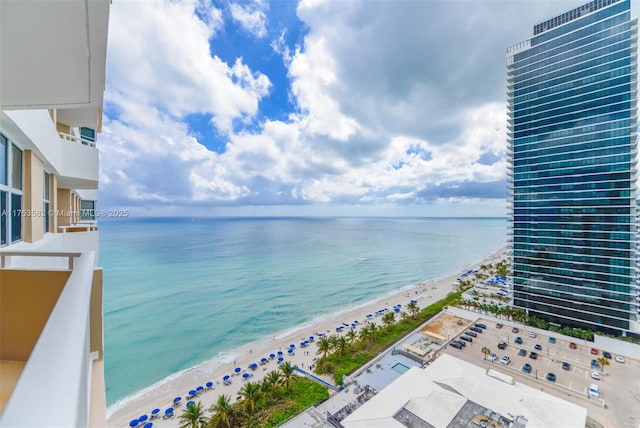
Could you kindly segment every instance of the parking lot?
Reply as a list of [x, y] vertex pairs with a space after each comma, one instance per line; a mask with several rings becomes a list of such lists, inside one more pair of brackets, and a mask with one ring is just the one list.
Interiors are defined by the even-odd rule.
[[[615, 360], [616, 355], [611, 355], [608, 366], [594, 370], [591, 366], [592, 360], [603, 357], [603, 350], [597, 350], [597, 355], [592, 354], [588, 342], [577, 339], [573, 342], [558, 339], [550, 333], [546, 335], [536, 334], [521, 325], [502, 321], [503, 328], [496, 328], [496, 321], [479, 320], [488, 327], [481, 332], [477, 332], [472, 342], [465, 342], [467, 346], [461, 349], [448, 346], [445, 352], [473, 363], [501, 370], [513, 376], [519, 381], [587, 408], [589, 416], [606, 426], [619, 427], [639, 427], [640, 421], [640, 362], [626, 358], [624, 364]], [[599, 386], [601, 401], [589, 397], [588, 389], [591, 383]], [[482, 347], [487, 347], [496, 358], [492, 361], [482, 353]], [[601, 380], [592, 379], [592, 371], [597, 371], [601, 376]], [[501, 363], [502, 357], [506, 355], [510, 358], [507, 365]], [[522, 369], [525, 364], [529, 364], [531, 370], [527, 374]], [[546, 380], [549, 373], [555, 376], [555, 381]], [[500, 342], [504, 342], [504, 349], [497, 348]], [[531, 357], [531, 351], [537, 354], [535, 359]], [[563, 363], [568, 363], [568, 367], [563, 368]]]

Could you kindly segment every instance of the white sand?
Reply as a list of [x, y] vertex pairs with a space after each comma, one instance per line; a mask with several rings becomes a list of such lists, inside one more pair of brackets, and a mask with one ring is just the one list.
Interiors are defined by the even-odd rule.
[[[350, 324], [356, 319], [360, 322], [359, 326], [366, 325], [366, 315], [386, 307], [390, 309], [399, 302], [404, 309], [412, 299], [417, 300], [419, 308], [423, 308], [445, 297], [449, 293], [456, 290], [454, 284], [460, 273], [456, 273], [446, 277], [421, 283], [410, 289], [403, 290], [327, 317], [316, 323], [304, 325], [260, 341], [253, 342], [234, 350], [229, 355], [207, 361], [196, 367], [174, 375], [158, 384], [148, 388], [125, 403], [119, 403], [108, 410], [108, 427], [128, 427], [130, 421], [157, 408], [161, 409], [160, 417], [152, 421], [154, 427], [179, 427], [179, 417], [163, 420], [162, 416], [166, 408], [171, 407], [173, 398], [180, 395], [183, 399], [181, 405], [174, 410], [177, 416], [184, 410], [188, 391], [199, 385], [205, 386], [206, 381], [215, 381], [214, 389], [202, 393], [193, 401], [200, 401], [205, 409], [209, 409], [216, 401], [219, 395], [226, 394], [235, 402], [239, 390], [245, 382], [241, 375], [232, 376], [232, 385], [222, 385], [222, 376], [233, 373], [235, 367], [241, 367], [244, 372], [251, 373], [250, 381], [261, 381], [265, 374], [276, 369], [278, 364], [275, 360], [271, 360], [265, 365], [259, 365], [256, 371], [247, 368], [252, 363], [259, 363], [261, 358], [281, 349], [284, 353], [285, 360], [307, 371], [316, 356], [317, 347], [313, 342], [306, 348], [299, 348], [300, 342], [319, 332], [329, 335], [337, 334], [335, 328], [344, 322]], [[499, 260], [505, 251], [504, 247], [477, 263], [461, 269], [460, 272], [465, 272], [475, 266], [492, 263]], [[289, 356], [286, 351], [291, 343], [296, 344], [295, 355]], [[382, 326], [381, 316], [374, 316], [370, 321]], [[327, 381], [333, 384], [333, 378], [323, 376]], [[345, 328], [340, 334], [345, 334], [349, 330]]]

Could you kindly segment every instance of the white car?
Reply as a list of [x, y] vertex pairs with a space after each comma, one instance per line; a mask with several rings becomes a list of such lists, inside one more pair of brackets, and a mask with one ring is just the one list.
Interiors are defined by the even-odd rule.
[[504, 365], [508, 365], [510, 362], [510, 357], [507, 355], [505, 355], [501, 358], [500, 363]]
[[615, 361], [619, 363], [625, 363], [625, 360], [623, 356], [619, 355], [615, 357]]
[[600, 372], [596, 371], [592, 371], [591, 373], [591, 377], [596, 380], [601, 380], [601, 376]]
[[534, 338], [538, 337], [536, 336], [538, 335], [534, 332], [532, 331], [528, 333], [529, 337]]
[[588, 391], [590, 399], [591, 398], [600, 398], [600, 393], [599, 386], [595, 384], [591, 384]]
[[497, 354], [495, 353], [491, 353], [488, 358], [488, 360], [492, 362], [496, 360], [497, 358]]

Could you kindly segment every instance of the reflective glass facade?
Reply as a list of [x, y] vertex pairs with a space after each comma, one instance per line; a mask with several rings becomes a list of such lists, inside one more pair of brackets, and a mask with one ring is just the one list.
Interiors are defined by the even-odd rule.
[[636, 110], [637, 24], [631, 17], [630, 0], [595, 0], [535, 26], [534, 37], [509, 49], [507, 53], [508, 85], [508, 120], [510, 216], [514, 305], [524, 308], [531, 314], [561, 325], [585, 327], [596, 331], [627, 332], [638, 317], [638, 291], [636, 233], [636, 198], [637, 114]]

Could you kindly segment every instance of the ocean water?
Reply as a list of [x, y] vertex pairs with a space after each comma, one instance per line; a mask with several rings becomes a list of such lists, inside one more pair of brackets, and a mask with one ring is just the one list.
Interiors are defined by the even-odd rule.
[[387, 294], [423, 281], [448, 275], [500, 248], [506, 242], [506, 220], [499, 219], [370, 218], [164, 218], [105, 221], [100, 223], [100, 265], [104, 267], [105, 370], [108, 406], [171, 375], [250, 342]]

